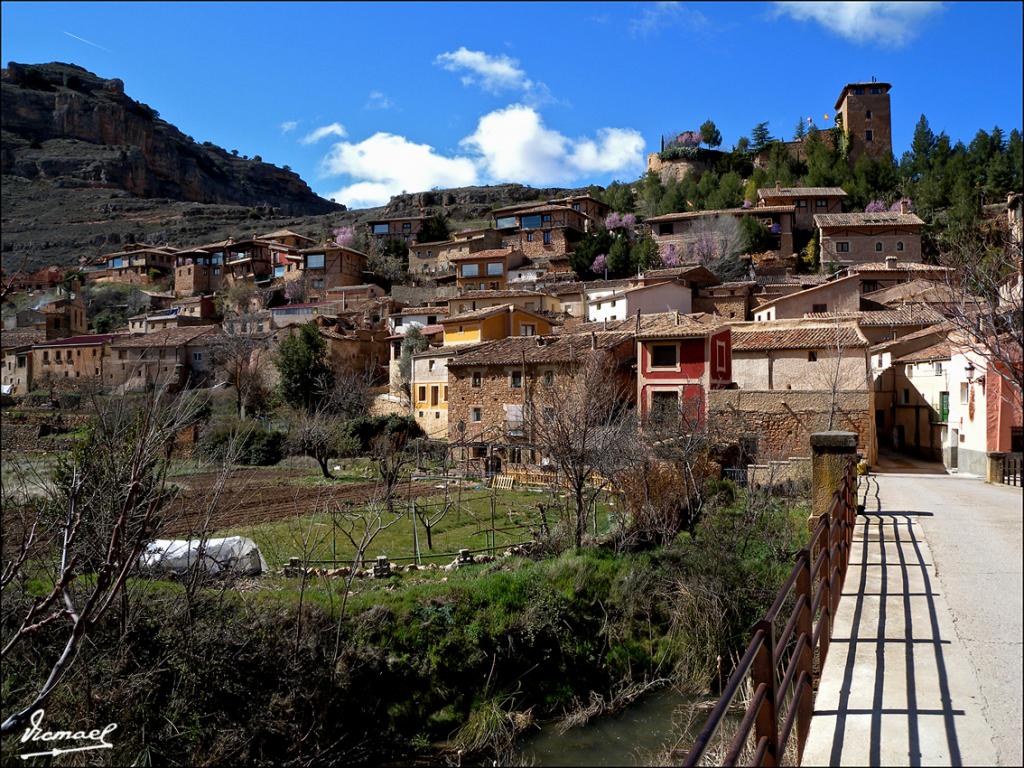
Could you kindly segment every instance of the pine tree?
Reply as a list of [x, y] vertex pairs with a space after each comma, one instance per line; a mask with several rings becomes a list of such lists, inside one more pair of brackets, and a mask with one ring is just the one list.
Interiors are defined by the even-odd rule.
[[700, 127], [701, 140], [710, 148], [714, 148], [720, 146], [722, 142], [722, 137], [720, 132], [713, 121], [708, 118]]
[[804, 119], [801, 117], [798, 121], [795, 128], [793, 137], [795, 141], [801, 141], [805, 137], [806, 133], [806, 127]]
[[775, 140], [770, 134], [767, 121], [758, 123], [751, 131], [751, 151], [755, 153], [759, 152]]

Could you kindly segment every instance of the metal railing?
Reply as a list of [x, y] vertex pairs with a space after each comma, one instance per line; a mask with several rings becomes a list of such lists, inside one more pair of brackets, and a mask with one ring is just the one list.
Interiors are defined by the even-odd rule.
[[1002, 483], [1008, 485], [1022, 487], [1022, 457], [1010, 455], [1004, 458], [1003, 462]]
[[[721, 764], [732, 767], [747, 753], [750, 766], [777, 766], [783, 761], [795, 730], [795, 758], [798, 765], [810, 727], [815, 680], [827, 657], [834, 617], [848, 565], [857, 512], [855, 463], [850, 461], [846, 468], [841, 486], [834, 494], [827, 514], [820, 516], [812, 531], [808, 546], [797, 555], [794, 567], [767, 614], [754, 627], [750, 643], [685, 760], [684, 766], [700, 766], [708, 753], [734, 701], [749, 675], [752, 695]], [[753, 733], [752, 755], [747, 746]]]

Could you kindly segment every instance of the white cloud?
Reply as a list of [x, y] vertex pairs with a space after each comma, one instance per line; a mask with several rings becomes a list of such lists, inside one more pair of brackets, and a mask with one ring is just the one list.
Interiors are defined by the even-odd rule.
[[283, 135], [296, 129], [298, 125], [298, 121], [286, 121], [280, 124], [280, 130]]
[[632, 36], [637, 37], [646, 37], [667, 27], [678, 24], [686, 24], [695, 28], [701, 28], [707, 25], [707, 17], [699, 11], [685, 7], [681, 2], [657, 2], [645, 7], [638, 17], [629, 20], [629, 29]]
[[478, 163], [489, 180], [510, 181], [540, 185], [567, 183], [586, 175], [639, 169], [642, 165], [644, 141], [639, 133], [633, 129], [604, 128], [597, 131], [597, 139], [579, 139], [574, 141], [557, 131], [545, 127], [539, 113], [533, 108], [523, 105], [514, 105], [482, 116], [473, 134], [462, 140], [461, 145], [478, 154]]
[[622, 128], [600, 128], [593, 137], [573, 139], [545, 126], [540, 114], [530, 106], [517, 104], [487, 114], [480, 118], [475, 132], [460, 142], [461, 153], [449, 156], [440, 153], [431, 145], [416, 143], [403, 136], [379, 132], [360, 142], [343, 141], [335, 143], [321, 162], [321, 175], [325, 177], [344, 175], [350, 177], [351, 183], [328, 195], [352, 208], [383, 205], [392, 196], [404, 191], [417, 192], [431, 189], [510, 181], [536, 185], [566, 185], [588, 177], [613, 173], [638, 173], [642, 170], [644, 142], [638, 131]]
[[346, 174], [358, 181], [329, 195], [352, 208], [384, 204], [393, 195], [405, 191], [423, 191], [436, 187], [452, 187], [472, 185], [478, 181], [478, 168], [472, 159], [465, 157], [446, 157], [439, 154], [429, 145], [415, 143], [401, 136], [379, 132], [359, 143], [341, 142], [335, 144], [322, 162], [322, 172], [328, 176]]
[[299, 141], [303, 144], [313, 144], [328, 136], [332, 135], [344, 138], [348, 133], [340, 123], [335, 122], [331, 124], [317, 128], [308, 134]]
[[944, 7], [942, 2], [775, 2], [778, 15], [787, 15], [799, 21], [814, 21], [836, 34], [856, 43], [874, 42], [895, 46], [902, 46], [916, 35], [918, 26], [929, 16]]
[[462, 76], [461, 82], [468, 86], [478, 82], [484, 90], [496, 94], [506, 90], [518, 90], [529, 91], [534, 85], [520, 66], [518, 60], [504, 55], [493, 56], [481, 51], [472, 51], [463, 46], [452, 52], [446, 52], [436, 56], [435, 63], [448, 71], [469, 73]]
[[386, 110], [394, 108], [396, 106], [394, 101], [381, 91], [374, 90], [369, 93], [367, 102], [364, 106], [364, 109], [372, 110], [376, 109], [381, 110]]

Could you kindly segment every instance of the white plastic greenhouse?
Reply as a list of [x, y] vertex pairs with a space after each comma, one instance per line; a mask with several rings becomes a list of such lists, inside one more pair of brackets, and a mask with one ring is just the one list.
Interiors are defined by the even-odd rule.
[[139, 567], [145, 573], [157, 575], [182, 574], [195, 566], [212, 575], [227, 573], [238, 575], [258, 575], [267, 571], [268, 567], [255, 542], [247, 538], [235, 536], [215, 539], [175, 540], [153, 540], [139, 556]]

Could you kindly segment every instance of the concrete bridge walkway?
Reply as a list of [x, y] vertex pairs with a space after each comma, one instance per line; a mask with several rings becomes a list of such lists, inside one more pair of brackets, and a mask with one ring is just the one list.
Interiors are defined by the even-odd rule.
[[860, 518], [829, 652], [817, 694], [802, 765], [1022, 765], [1022, 489], [988, 485], [976, 478], [901, 473], [862, 477], [860, 495], [866, 510]]

